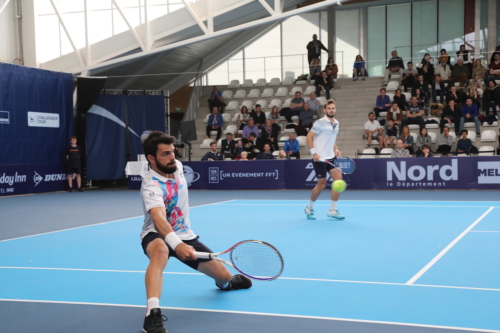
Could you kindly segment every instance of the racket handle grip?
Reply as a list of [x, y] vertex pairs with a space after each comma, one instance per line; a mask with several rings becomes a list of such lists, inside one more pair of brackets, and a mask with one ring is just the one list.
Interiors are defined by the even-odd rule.
[[195, 252], [196, 257], [199, 259], [212, 259], [212, 255], [211, 253], [203, 252]]

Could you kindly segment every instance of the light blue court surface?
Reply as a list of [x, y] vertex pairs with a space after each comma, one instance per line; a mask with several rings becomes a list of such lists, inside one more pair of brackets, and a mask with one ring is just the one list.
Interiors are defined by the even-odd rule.
[[[342, 201], [339, 206], [340, 212], [348, 217], [343, 222], [326, 218], [329, 201], [318, 201], [315, 206], [317, 221], [308, 221], [302, 211], [308, 201], [252, 200], [235, 200], [191, 208], [191, 219], [194, 231], [201, 236], [200, 240], [217, 252], [224, 250], [243, 239], [260, 239], [275, 245], [284, 256], [285, 266], [281, 279], [271, 282], [256, 282], [251, 290], [224, 293], [217, 290], [211, 280], [172, 259], [166, 269], [162, 302], [164, 307], [290, 315], [402, 323], [500, 331], [500, 202], [384, 201]], [[119, 221], [0, 242], [0, 299], [131, 305], [143, 306], [145, 302], [144, 289], [144, 271], [149, 262], [142, 252], [139, 235], [143, 218], [131, 218]]]

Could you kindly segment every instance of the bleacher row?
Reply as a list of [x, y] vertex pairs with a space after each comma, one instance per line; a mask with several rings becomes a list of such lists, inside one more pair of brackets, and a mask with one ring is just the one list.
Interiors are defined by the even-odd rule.
[[[371, 148], [365, 148], [360, 155], [356, 157], [360, 158], [364, 158], [362, 159], [371, 158], [391, 158], [391, 154], [393, 150], [392, 148], [383, 148], [381, 149], [379, 154], [376, 153], [375, 149]], [[479, 150], [478, 156], [493, 156], [494, 154], [494, 147], [492, 146], [481, 146], [483, 147], [479, 147], [478, 152]], [[469, 155], [463, 154], [459, 154], [456, 156], [467, 156]], [[439, 155], [434, 155], [434, 157], [439, 157]], [[454, 138], [454, 143], [455, 141], [455, 136]]]

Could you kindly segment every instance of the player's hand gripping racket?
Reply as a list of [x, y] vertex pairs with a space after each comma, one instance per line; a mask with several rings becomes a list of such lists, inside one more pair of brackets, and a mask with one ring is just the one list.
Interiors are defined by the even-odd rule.
[[[278, 250], [270, 244], [262, 241], [254, 240], [246, 240], [236, 244], [229, 249], [225, 251], [217, 253], [195, 252], [196, 256], [201, 259], [209, 259], [216, 260], [232, 267], [242, 274], [254, 280], [266, 281], [270, 281], [279, 277], [283, 270], [284, 264], [282, 257]], [[219, 255], [229, 253], [230, 262], [219, 257]]]
[[351, 174], [355, 171], [356, 167], [355, 161], [347, 157], [345, 157], [339, 156], [341, 157], [337, 157], [334, 163], [334, 164], [327, 160], [325, 160], [325, 162], [333, 166], [343, 174]]

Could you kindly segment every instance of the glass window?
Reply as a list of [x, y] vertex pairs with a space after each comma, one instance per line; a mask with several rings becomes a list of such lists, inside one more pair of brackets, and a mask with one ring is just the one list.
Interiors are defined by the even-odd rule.
[[37, 24], [37, 37], [35, 42], [37, 51], [37, 60], [42, 63], [58, 57], [60, 56], [60, 41], [59, 28], [60, 30], [59, 20], [56, 15], [44, 15], [38, 17]]
[[368, 14], [367, 33], [368, 46], [366, 62], [368, 71], [370, 76], [379, 76], [384, 75], [386, 64], [386, 33], [385, 35], [386, 27], [386, 10], [385, 6], [380, 6], [378, 7], [369, 7], [367, 11]]
[[242, 84], [244, 79], [244, 75], [243, 70], [244, 70], [243, 63], [243, 51], [240, 51], [228, 60], [229, 79], [229, 83], [232, 80], [239, 80]]
[[391, 52], [395, 50], [398, 52], [398, 56], [402, 58], [406, 67], [406, 63], [411, 60], [411, 46], [412, 42], [411, 35], [411, 3], [406, 4], [394, 5], [387, 6], [387, 45], [386, 58], [389, 60]]
[[89, 21], [92, 23], [88, 26], [89, 34], [89, 39], [91, 44], [101, 41], [110, 37], [113, 35], [112, 26], [112, 9], [107, 10], [91, 11], [89, 14]]
[[255, 81], [260, 78], [265, 78], [269, 81], [273, 77], [280, 77], [281, 64], [280, 55], [281, 57], [280, 36], [280, 25], [278, 25], [262, 36], [253, 43], [245, 48], [245, 78], [254, 80]]
[[464, 0], [439, 0], [439, 20], [438, 41], [440, 44], [440, 48], [443, 48], [447, 50], [447, 54], [450, 56], [452, 65], [456, 62], [456, 51], [458, 51], [461, 44], [464, 44]]
[[412, 58], [415, 65], [419, 64], [426, 53], [429, 53], [433, 59], [437, 62], [438, 54], [438, 50], [436, 45], [437, 41], [437, 26], [438, 22], [437, 17], [437, 1], [427, 1], [425, 2], [417, 2], [413, 3], [412, 22], [412, 42], [413, 46], [412, 51]]
[[229, 83], [228, 80], [228, 65], [227, 61], [225, 61], [217, 67], [209, 72], [207, 76], [207, 80], [206, 84], [209, 85], [226, 85]]
[[352, 73], [353, 64], [357, 55], [359, 54], [359, 10], [339, 10], [335, 12], [336, 34], [336, 54], [334, 55], [334, 59], [339, 69], [339, 76], [341, 73], [350, 77]]
[[[83, 27], [85, 26], [84, 15], [83, 11], [78, 13], [72, 13], [62, 14], [63, 19], [70, 34], [77, 48], [82, 48], [86, 46], [85, 39], [85, 32]], [[73, 48], [67, 38], [61, 38], [62, 43], [61, 47], [61, 51], [62, 55], [73, 52]], [[61, 26], [61, 32], [62, 36], [67, 37]], [[66, 41], [66, 43], [63, 42]]]

